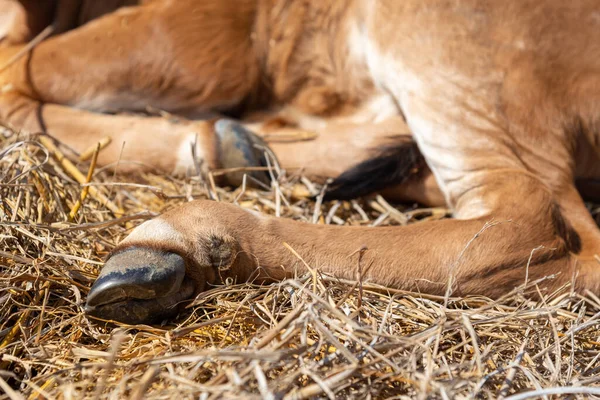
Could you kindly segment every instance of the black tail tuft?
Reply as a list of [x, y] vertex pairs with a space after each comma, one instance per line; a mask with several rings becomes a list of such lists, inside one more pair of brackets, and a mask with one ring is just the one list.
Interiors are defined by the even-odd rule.
[[343, 173], [332, 182], [325, 194], [324, 199], [329, 200], [337, 199], [346, 200], [362, 196], [402, 183], [419, 172], [425, 164], [416, 144], [412, 139], [404, 137], [392, 137], [395, 143], [374, 149], [374, 157], [362, 162]]

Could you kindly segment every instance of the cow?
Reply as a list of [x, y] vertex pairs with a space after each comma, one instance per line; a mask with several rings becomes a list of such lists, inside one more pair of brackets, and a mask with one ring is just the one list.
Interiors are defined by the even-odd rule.
[[[328, 197], [346, 198], [384, 189], [391, 196], [432, 205], [447, 204], [455, 218], [396, 227], [358, 227], [317, 225], [270, 217], [217, 201], [193, 201], [140, 225], [113, 250], [88, 295], [86, 308], [91, 315], [133, 323], [152, 321], [173, 314], [178, 305], [223, 280], [272, 282], [306, 271], [310, 265], [340, 278], [355, 279], [358, 256], [368, 268], [362, 278], [377, 284], [434, 294], [483, 295], [496, 298], [525, 282], [552, 276], [541, 289], [550, 291], [572, 282], [575, 289], [600, 293], [600, 231], [584, 204], [582, 193], [598, 199], [600, 171], [600, 54], [600, 16], [596, 1], [524, 0], [489, 1], [481, 0], [315, 0], [163, 0], [98, 2], [67, 0], [45, 2], [0, 0], [0, 121], [25, 131], [46, 133], [81, 152], [109, 133], [114, 142], [101, 153], [100, 162], [108, 165], [119, 161], [120, 171], [139, 171], [149, 167], [172, 173], [182, 173], [201, 164], [208, 168], [262, 166], [266, 146], [284, 167], [304, 166], [310, 176], [335, 177]], [[267, 140], [282, 132], [314, 132], [317, 140], [288, 143]], [[182, 118], [170, 118], [121, 112], [141, 112], [159, 108]], [[303, 258], [285, 249], [284, 242]]]

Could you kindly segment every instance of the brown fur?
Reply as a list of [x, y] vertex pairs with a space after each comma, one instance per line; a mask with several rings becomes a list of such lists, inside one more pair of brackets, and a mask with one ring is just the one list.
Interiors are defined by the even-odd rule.
[[[555, 287], [576, 278], [577, 287], [600, 291], [597, 255], [600, 251], [600, 233], [573, 184], [576, 178], [588, 181], [600, 178], [598, 117], [600, 113], [600, 33], [595, 0], [567, 3], [557, 0], [461, 1], [331, 0], [314, 3], [300, 0], [180, 1], [153, 0], [134, 7], [118, 9], [76, 29], [48, 39], [0, 74], [0, 86], [9, 85], [8, 92], [0, 96], [0, 119], [21, 128], [44, 130], [83, 150], [108, 131], [115, 132], [116, 142], [104, 154], [104, 163], [116, 160], [122, 141], [136, 143], [129, 155], [145, 162], [159, 153], [164, 170], [177, 164], [177, 154], [160, 154], [163, 140], [184, 145], [189, 129], [197, 130], [202, 138], [201, 149], [210, 167], [219, 165], [210, 123], [193, 121], [174, 123], [151, 118], [95, 114], [107, 111], [139, 111], [151, 106], [190, 117], [214, 110], [246, 115], [259, 111], [269, 116], [249, 124], [260, 133], [270, 129], [269, 120], [286, 121], [287, 128], [316, 131], [320, 136], [315, 142], [271, 145], [285, 166], [306, 162], [314, 175], [336, 175], [369, 158], [369, 148], [380, 146], [391, 135], [412, 133], [439, 186], [432, 184], [432, 175], [398, 189], [401, 195], [435, 204], [446, 202], [458, 219], [382, 229], [318, 226], [256, 216], [231, 206], [213, 203], [190, 203], [157, 219], [181, 234], [182, 239], [135, 234], [122, 245], [156, 246], [167, 249], [183, 248], [192, 270], [200, 269], [211, 250], [197, 244], [197, 238], [220, 237], [240, 253], [221, 274], [189, 274], [212, 282], [227, 276], [248, 280], [259, 271], [270, 277], [282, 278], [305, 266], [280, 246], [286, 241], [312, 265], [342, 277], [353, 278], [356, 271], [347, 270], [357, 249], [367, 247], [368, 279], [393, 286], [442, 294], [449, 282], [460, 292], [497, 296], [528, 279], [558, 274], [548, 286]], [[0, 61], [9, 59], [22, 48], [12, 42], [0, 50]]]

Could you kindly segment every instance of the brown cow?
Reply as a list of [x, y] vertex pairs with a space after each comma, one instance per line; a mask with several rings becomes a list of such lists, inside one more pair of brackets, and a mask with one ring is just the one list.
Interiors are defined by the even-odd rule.
[[[96, 315], [133, 322], [146, 321], [172, 311], [177, 303], [226, 278], [273, 280], [305, 270], [304, 264], [281, 246], [285, 241], [311, 265], [342, 278], [353, 278], [356, 250], [366, 247], [365, 262], [372, 264], [364, 278], [385, 285], [431, 293], [445, 293], [449, 286], [457, 293], [498, 296], [527, 280], [557, 275], [545, 284], [550, 290], [572, 280], [578, 288], [600, 292], [599, 261], [600, 233], [575, 186], [577, 178], [595, 195], [594, 179], [600, 178], [600, 102], [600, 17], [596, 1], [524, 0], [489, 1], [481, 0], [327, 0], [310, 2], [298, 0], [152, 0], [111, 11], [83, 2], [62, 0], [40, 18], [34, 1], [13, 3], [13, 25], [5, 29], [6, 40], [0, 51], [0, 63], [17, 59], [0, 72], [0, 120], [30, 131], [43, 130], [82, 151], [110, 132], [114, 143], [102, 153], [105, 165], [118, 160], [122, 142], [131, 143], [123, 157], [170, 171], [193, 167], [190, 145], [209, 168], [260, 163], [252, 144], [258, 140], [241, 125], [230, 121], [170, 121], [163, 118], [106, 114], [111, 111], [141, 111], [151, 106], [191, 118], [213, 111], [244, 117], [244, 126], [259, 134], [280, 129], [310, 130], [321, 135], [313, 142], [269, 145], [284, 166], [307, 166], [311, 175], [340, 175], [332, 196], [345, 197], [396, 184], [395, 194], [434, 205], [442, 201], [452, 208], [456, 219], [385, 228], [321, 226], [265, 217], [230, 205], [211, 202], [192, 202], [138, 227], [115, 249], [88, 296], [87, 306]], [[426, 175], [407, 180], [407, 172], [416, 158], [407, 125], [439, 187]], [[52, 22], [58, 33], [19, 58], [25, 41]], [[360, 181], [365, 171], [384, 174], [373, 186]], [[274, 129], [272, 121], [284, 121]]]

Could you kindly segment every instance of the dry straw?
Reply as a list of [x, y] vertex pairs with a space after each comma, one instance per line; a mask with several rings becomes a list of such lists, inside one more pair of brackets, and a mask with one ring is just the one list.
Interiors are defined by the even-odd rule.
[[319, 193], [319, 186], [303, 178], [275, 171], [278, 181], [271, 190], [239, 189], [233, 191], [216, 187], [212, 178], [191, 177], [179, 180], [155, 174], [125, 178], [99, 171], [47, 138], [28, 139], [7, 131], [0, 144], [0, 399], [141, 399], [236, 398], [247, 399], [356, 398], [514, 398], [588, 398], [599, 393], [600, 353], [600, 299], [591, 293], [572, 293], [568, 286], [534, 303], [522, 295], [544, 286], [544, 281], [530, 282], [496, 302], [482, 297], [444, 299], [378, 287], [365, 282], [345, 282], [322, 274], [312, 266], [310, 274], [269, 286], [227, 283], [200, 295], [186, 313], [162, 326], [107, 325], [87, 317], [81, 309], [86, 296], [107, 252], [138, 223], [190, 199], [212, 197], [269, 214], [311, 222], [351, 225], [397, 225], [444, 217], [446, 211], [394, 207], [378, 196], [353, 202], [313, 202], [308, 195]]

